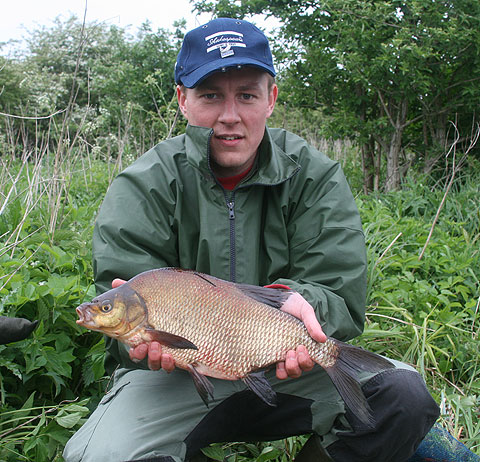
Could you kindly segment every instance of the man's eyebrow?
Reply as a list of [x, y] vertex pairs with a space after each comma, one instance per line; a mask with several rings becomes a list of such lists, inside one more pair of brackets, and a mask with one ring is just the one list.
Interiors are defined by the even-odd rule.
[[259, 82], [257, 81], [251, 81], [253, 82], [248, 82], [245, 84], [238, 87], [239, 90], [252, 90], [259, 89], [261, 86]]
[[[252, 81], [241, 85], [236, 88], [236, 89], [240, 91], [255, 90], [260, 88], [261, 87], [260, 82], [256, 81]], [[204, 84], [200, 83], [196, 88], [200, 91], [213, 91], [215, 92], [221, 90], [221, 87], [213, 84]]]
[[200, 91], [218, 91], [219, 89], [219, 87], [214, 85], [210, 85], [199, 83], [201, 84], [197, 85], [196, 89]]

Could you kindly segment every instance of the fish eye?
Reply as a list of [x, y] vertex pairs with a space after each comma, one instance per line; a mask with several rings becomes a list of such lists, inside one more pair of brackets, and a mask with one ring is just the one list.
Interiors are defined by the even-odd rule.
[[107, 313], [111, 311], [113, 307], [112, 307], [111, 303], [107, 302], [106, 302], [102, 304], [100, 308], [103, 313]]

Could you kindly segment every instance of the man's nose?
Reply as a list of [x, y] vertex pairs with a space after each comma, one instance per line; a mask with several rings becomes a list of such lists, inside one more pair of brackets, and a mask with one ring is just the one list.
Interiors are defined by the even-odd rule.
[[240, 121], [240, 117], [237, 102], [233, 99], [226, 99], [223, 104], [221, 112], [219, 117], [219, 121], [226, 124], [232, 124], [236, 123]]

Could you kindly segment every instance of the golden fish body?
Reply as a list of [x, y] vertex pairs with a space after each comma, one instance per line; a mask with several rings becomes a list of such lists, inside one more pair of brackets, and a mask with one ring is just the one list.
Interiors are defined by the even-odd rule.
[[[186, 369], [192, 363], [203, 374], [218, 378], [234, 380], [244, 378], [251, 372], [283, 360], [287, 352], [301, 344], [305, 345], [308, 351], [315, 352], [316, 342], [311, 338], [302, 322], [286, 313], [256, 300], [250, 296], [239, 286], [213, 277], [191, 272], [172, 270], [159, 270], [131, 281], [130, 287], [142, 295], [149, 310], [148, 323], [157, 330], [169, 332], [189, 340], [197, 349], [182, 349], [165, 347], [163, 351], [171, 353], [177, 365]], [[270, 289], [272, 300], [285, 300], [289, 294], [275, 289]], [[180, 291], [172, 291], [180, 276], [182, 287]], [[322, 352], [328, 349], [327, 345], [321, 345]]]
[[286, 291], [232, 283], [201, 273], [170, 268], [143, 272], [117, 288], [107, 292], [77, 308], [79, 319], [77, 323], [90, 329], [100, 331], [131, 346], [156, 340], [163, 344], [162, 351], [172, 355], [177, 366], [190, 371], [198, 391], [207, 404], [209, 395], [213, 397], [213, 388], [205, 376], [231, 380], [241, 379], [268, 404], [275, 405], [275, 394], [264, 377], [256, 372], [285, 359], [286, 353], [303, 344], [313, 360], [327, 371], [348, 406], [364, 423], [371, 421], [368, 406], [357, 382], [352, 390], [351, 369], [378, 370], [393, 367], [390, 362], [374, 354], [330, 338], [324, 343], [318, 343], [312, 339], [301, 321], [279, 309], [291, 293]]

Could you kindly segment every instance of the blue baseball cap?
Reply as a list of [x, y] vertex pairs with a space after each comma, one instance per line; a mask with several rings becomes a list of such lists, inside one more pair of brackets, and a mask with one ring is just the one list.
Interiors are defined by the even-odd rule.
[[182, 84], [188, 88], [193, 88], [210, 75], [219, 71], [225, 71], [231, 67], [254, 66], [264, 70], [273, 76], [276, 76], [268, 40], [262, 31], [252, 24], [246, 21], [229, 18], [218, 18], [190, 31], [185, 35], [181, 50], [178, 55], [175, 70], [175, 80], [178, 84]]

